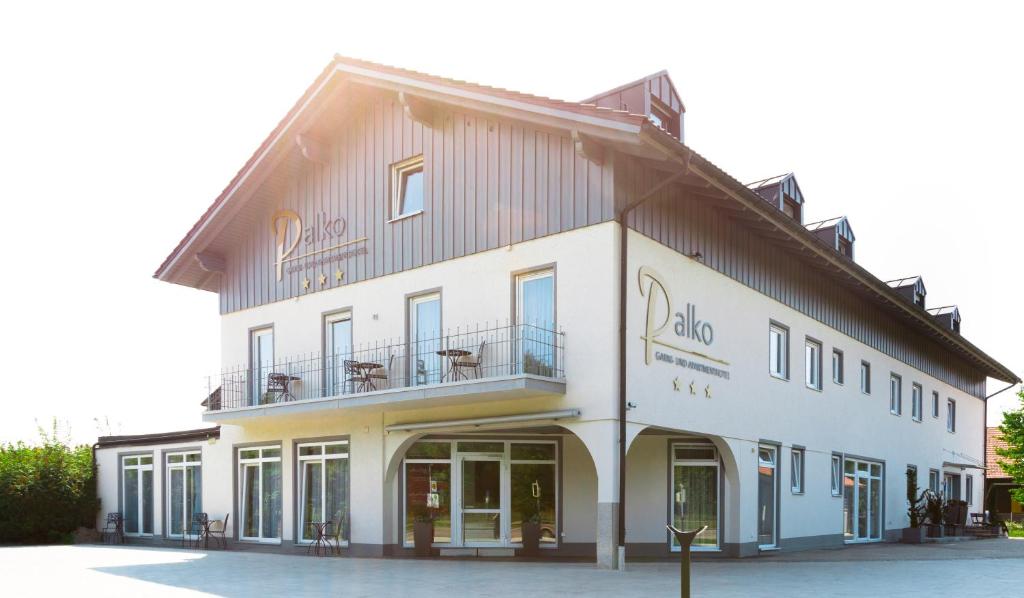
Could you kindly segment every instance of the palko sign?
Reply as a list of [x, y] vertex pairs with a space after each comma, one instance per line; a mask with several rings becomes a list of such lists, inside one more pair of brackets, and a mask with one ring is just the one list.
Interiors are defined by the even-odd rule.
[[711, 346], [715, 338], [713, 324], [698, 318], [696, 305], [687, 302], [684, 310], [673, 313], [673, 300], [668, 286], [661, 275], [649, 266], [642, 266], [638, 272], [638, 282], [641, 296], [646, 298], [645, 330], [642, 339], [644, 343], [645, 363], [650, 364], [655, 357], [655, 345], [723, 364], [727, 363], [697, 351], [686, 349], [663, 338], [670, 332], [680, 339], [688, 340], [703, 346]]
[[[316, 245], [334, 243], [345, 235], [348, 226], [344, 218], [331, 218], [325, 213], [314, 214], [314, 224], [304, 228], [302, 219], [294, 210], [282, 209], [275, 212], [271, 217], [271, 228], [274, 236], [275, 248], [275, 261], [277, 280], [281, 282], [285, 265], [290, 262], [318, 255], [366, 241], [366, 236], [315, 250]], [[338, 255], [318, 259], [312, 264], [305, 264], [295, 268], [313, 267], [367, 253], [366, 247], [346, 251]], [[293, 256], [301, 241], [304, 245], [305, 253]]]

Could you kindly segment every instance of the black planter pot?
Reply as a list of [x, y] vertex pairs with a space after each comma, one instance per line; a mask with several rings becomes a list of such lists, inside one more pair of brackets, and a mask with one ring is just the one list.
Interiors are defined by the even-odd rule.
[[539, 523], [524, 522], [522, 525], [522, 547], [520, 554], [524, 556], [538, 556], [541, 531], [541, 527]]
[[414, 550], [416, 556], [432, 556], [432, 550], [431, 546], [433, 542], [434, 534], [434, 524], [430, 521], [420, 522], [418, 521], [414, 523]]
[[927, 528], [923, 526], [917, 527], [910, 527], [902, 529], [902, 543], [917, 544], [923, 543], [927, 532]]
[[933, 538], [940, 538], [944, 537], [944, 530], [942, 524], [927, 524], [927, 536]]

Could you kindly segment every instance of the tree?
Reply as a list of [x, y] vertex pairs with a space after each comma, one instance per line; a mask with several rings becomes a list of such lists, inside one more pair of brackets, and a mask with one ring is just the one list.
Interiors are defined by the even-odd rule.
[[1010, 491], [1011, 495], [1017, 502], [1024, 503], [1024, 387], [1017, 393], [1021, 403], [1018, 409], [1005, 412], [1003, 416], [1003, 422], [999, 429], [1007, 446], [1003, 448], [997, 448], [996, 453], [1000, 458], [999, 463], [1001, 467], [1020, 487]]

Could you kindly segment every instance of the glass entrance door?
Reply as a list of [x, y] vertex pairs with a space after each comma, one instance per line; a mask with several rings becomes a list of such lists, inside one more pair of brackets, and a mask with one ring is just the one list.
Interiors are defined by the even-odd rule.
[[880, 464], [850, 459], [846, 459], [844, 466], [844, 537], [847, 542], [867, 542], [880, 540], [882, 532], [881, 517], [882, 476]]
[[201, 495], [201, 455], [197, 452], [192, 453], [175, 453], [167, 455], [167, 470], [168, 476], [167, 499], [167, 519], [169, 527], [168, 532], [169, 537], [180, 537], [184, 534], [194, 532], [192, 525], [194, 514], [202, 512]]
[[122, 499], [124, 522], [124, 531], [127, 536], [153, 535], [153, 456], [125, 456], [122, 461], [122, 476], [123, 494]]
[[776, 480], [777, 448], [772, 446], [759, 446], [758, 451], [758, 543], [760, 548], [774, 548], [777, 544], [776, 525], [777, 485]]
[[460, 514], [459, 519], [462, 541], [464, 546], [496, 545], [505, 543], [505, 507], [508, 502], [504, 499], [503, 468], [503, 458], [499, 456], [478, 456], [468, 455], [459, 457], [460, 482], [459, 497]]

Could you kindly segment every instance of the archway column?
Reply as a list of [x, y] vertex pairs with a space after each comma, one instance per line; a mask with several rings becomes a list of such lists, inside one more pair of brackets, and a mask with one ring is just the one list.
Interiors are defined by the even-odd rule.
[[618, 519], [619, 493], [618, 430], [616, 421], [571, 422], [562, 425], [576, 435], [586, 446], [594, 463], [597, 477], [597, 496], [595, 529], [596, 563], [602, 569], [614, 569], [618, 567]]

